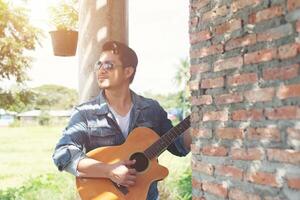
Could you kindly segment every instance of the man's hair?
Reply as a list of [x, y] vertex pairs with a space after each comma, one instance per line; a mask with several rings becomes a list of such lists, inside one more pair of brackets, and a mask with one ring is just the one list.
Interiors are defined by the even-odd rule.
[[112, 53], [118, 55], [123, 67], [133, 67], [134, 69], [134, 71], [131, 77], [130, 78], [130, 83], [132, 82], [135, 74], [137, 65], [138, 63], [138, 59], [136, 54], [134, 50], [129, 47], [125, 44], [117, 41], [107, 41], [109, 42], [105, 42], [102, 47], [102, 52], [105, 51], [112, 51]]

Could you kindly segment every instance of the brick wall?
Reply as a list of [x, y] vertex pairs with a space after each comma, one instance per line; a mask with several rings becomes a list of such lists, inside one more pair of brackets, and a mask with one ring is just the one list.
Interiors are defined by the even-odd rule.
[[190, 82], [192, 110], [191, 116], [193, 141], [192, 147], [193, 191], [193, 199], [266, 200], [300, 199], [300, 71], [300, 0], [190, 0], [190, 19], [189, 24], [190, 40], [191, 78]]

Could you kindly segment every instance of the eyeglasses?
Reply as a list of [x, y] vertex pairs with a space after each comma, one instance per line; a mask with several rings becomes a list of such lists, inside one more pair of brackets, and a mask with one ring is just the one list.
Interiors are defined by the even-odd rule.
[[117, 66], [121, 66], [122, 65], [117, 65], [109, 61], [101, 62], [102, 61], [97, 61], [94, 66], [94, 70], [95, 72], [99, 71], [101, 67], [105, 70], [108, 71], [112, 70], [113, 69]]

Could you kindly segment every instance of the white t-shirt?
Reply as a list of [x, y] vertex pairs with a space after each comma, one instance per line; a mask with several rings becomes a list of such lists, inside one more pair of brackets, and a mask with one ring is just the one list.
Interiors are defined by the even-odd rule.
[[129, 123], [130, 119], [130, 115], [132, 107], [132, 104], [127, 114], [124, 116], [119, 115], [111, 106], [108, 106], [111, 111], [113, 114], [117, 122], [117, 123], [119, 126], [125, 139], [127, 138], [128, 134]]

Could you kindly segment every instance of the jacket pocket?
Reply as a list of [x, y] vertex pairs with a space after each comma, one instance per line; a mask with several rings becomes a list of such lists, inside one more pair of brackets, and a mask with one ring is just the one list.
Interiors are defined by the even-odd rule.
[[99, 122], [91, 123], [88, 124], [89, 133], [89, 137], [90, 143], [93, 149], [94, 148], [104, 146], [110, 146], [115, 144], [116, 142], [116, 134], [112, 127], [106, 122], [100, 122], [104, 120], [106, 121], [106, 119], [104, 119]]

